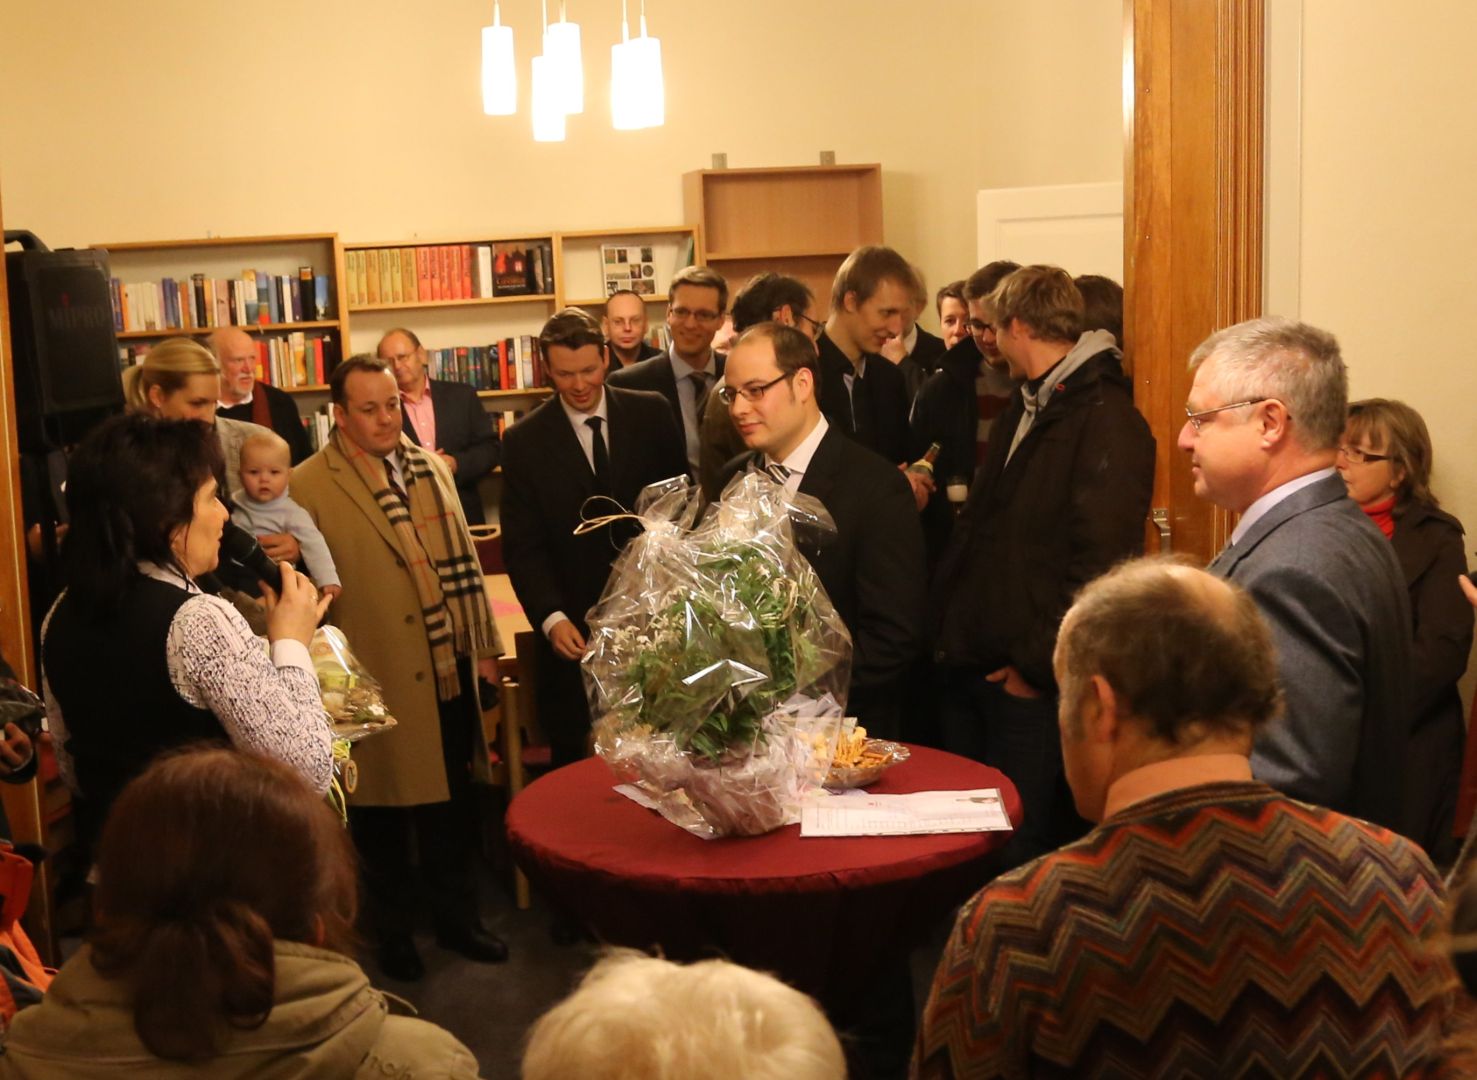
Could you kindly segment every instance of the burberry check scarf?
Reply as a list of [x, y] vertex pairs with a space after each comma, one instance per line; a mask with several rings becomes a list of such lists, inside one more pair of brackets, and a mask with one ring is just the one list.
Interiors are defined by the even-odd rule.
[[335, 446], [364, 482], [392, 526], [417, 593], [436, 675], [439, 700], [447, 701], [461, 693], [456, 657], [502, 651], [485, 592], [481, 567], [469, 535], [427, 459], [426, 452], [402, 434], [399, 447], [405, 501], [390, 486], [385, 460], [368, 454], [337, 430], [331, 435]]

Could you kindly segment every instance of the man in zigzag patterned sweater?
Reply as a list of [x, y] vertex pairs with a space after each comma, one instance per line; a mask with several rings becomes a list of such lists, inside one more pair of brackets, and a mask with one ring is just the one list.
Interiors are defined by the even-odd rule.
[[1248, 757], [1254, 735], [1281, 707], [1275, 658], [1267, 626], [1244, 591], [1201, 571], [1156, 559], [1128, 563], [1086, 587], [1062, 624], [1055, 653], [1065, 768], [1080, 813], [1099, 824], [1087, 837], [1001, 876], [964, 907], [936, 972], [912, 1063], [914, 1077], [1043, 1077], [1421, 1076], [1435, 1071], [1456, 980], [1437, 943], [1444, 901], [1437, 876], [1420, 848], [1387, 830], [1283, 796], [1252, 778]]

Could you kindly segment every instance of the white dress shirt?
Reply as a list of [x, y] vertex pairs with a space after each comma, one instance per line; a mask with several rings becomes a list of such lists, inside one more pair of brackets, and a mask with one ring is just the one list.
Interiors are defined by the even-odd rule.
[[1293, 479], [1264, 494], [1252, 503], [1242, 515], [1231, 536], [1229, 547], [1235, 545], [1261, 517], [1282, 501], [1300, 490], [1335, 474], [1336, 468], [1328, 467]]
[[[803, 477], [820, 443], [829, 428], [825, 415], [821, 415], [815, 427], [787, 457], [778, 463], [789, 472], [784, 486], [789, 493], [796, 493]], [[765, 454], [765, 464], [770, 465], [775, 463], [773, 458]]]

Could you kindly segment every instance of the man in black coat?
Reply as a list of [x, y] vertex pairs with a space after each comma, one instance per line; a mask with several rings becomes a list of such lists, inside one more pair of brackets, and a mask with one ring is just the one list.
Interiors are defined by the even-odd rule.
[[402, 396], [402, 426], [405, 434], [422, 447], [438, 453], [452, 471], [468, 525], [480, 525], [486, 523], [479, 484], [499, 463], [499, 441], [490, 417], [473, 387], [459, 382], [429, 379], [426, 353], [415, 333], [400, 327], [385, 334], [377, 348], [378, 357], [390, 364]]
[[853, 638], [853, 661], [848, 710], [874, 735], [893, 738], [903, 734], [902, 677], [921, 646], [925, 582], [922, 534], [908, 484], [897, 467], [847, 437], [823, 417], [816, 396], [817, 360], [811, 340], [800, 331], [775, 323], [762, 323], [743, 334], [731, 350], [723, 393], [738, 431], [754, 454], [740, 459], [743, 466], [779, 467], [790, 490], [818, 498], [837, 525], [835, 538], [816, 547], [801, 539], [801, 547]]
[[696, 477], [699, 473], [701, 420], [708, 395], [724, 371], [724, 358], [713, 351], [712, 344], [727, 309], [728, 287], [724, 278], [711, 268], [692, 266], [677, 272], [670, 286], [667, 322], [672, 344], [667, 353], [610, 373], [609, 386], [658, 392], [667, 400], [684, 439], [690, 475]]
[[[501, 510], [503, 558], [520, 605], [538, 634], [539, 714], [557, 766], [584, 757], [590, 719], [579, 667], [588, 634], [587, 615], [605, 586], [613, 560], [633, 534], [628, 527], [609, 527], [576, 537], [573, 533], [591, 496], [604, 495], [630, 510], [643, 486], [686, 473], [684, 446], [665, 400], [655, 394], [605, 386], [603, 339], [596, 320], [580, 309], [566, 308], [547, 321], [538, 339], [541, 357], [556, 394], [508, 430], [504, 442]], [[597, 499], [590, 517], [614, 511], [612, 504]]]
[[1062, 773], [1052, 655], [1058, 626], [1077, 589], [1125, 558], [1140, 554], [1153, 483], [1154, 439], [1134, 402], [1110, 334], [1079, 331], [1084, 304], [1069, 275], [1055, 267], [1031, 266], [1008, 275], [993, 294], [994, 335], [1012, 375], [1024, 383], [991, 429], [986, 452], [933, 583], [934, 658], [942, 673], [942, 725], [947, 748], [999, 767], [1017, 785], [1026, 816], [1004, 856], [1012, 866], [1055, 848], [1080, 829]]
[[[829, 424], [896, 465], [909, 459], [910, 442], [908, 424], [909, 400], [903, 374], [879, 353], [888, 340], [901, 334], [905, 312], [913, 305], [917, 282], [912, 266], [892, 248], [868, 245], [853, 250], [838, 270], [833, 283], [830, 316], [817, 343], [820, 359], [819, 405]], [[918, 509], [924, 505], [933, 483], [925, 476], [912, 471], [907, 474]]]
[[645, 299], [631, 289], [620, 289], [610, 294], [606, 301], [601, 323], [605, 339], [605, 355], [609, 368], [613, 372], [662, 355], [662, 351], [645, 342], [648, 324]]
[[221, 368], [221, 393], [217, 414], [230, 419], [254, 423], [277, 432], [288, 443], [292, 465], [299, 464], [312, 454], [311, 444], [292, 396], [274, 386], [259, 382], [255, 376], [259, 353], [258, 345], [245, 330], [235, 326], [219, 328], [210, 335], [207, 341]]
[[948, 487], [961, 481], [966, 486], [972, 482], [978, 462], [979, 448], [994, 420], [1015, 394], [1016, 384], [1008, 374], [995, 337], [987, 298], [1002, 280], [1020, 266], [1014, 262], [999, 259], [977, 270], [958, 287], [958, 301], [965, 305], [969, 333], [943, 354], [938, 370], [928, 377], [915, 399], [910, 421], [914, 459], [922, 456], [934, 441], [941, 447], [933, 468], [936, 487], [922, 513], [931, 566], [941, 556], [954, 524], [954, 506], [948, 499]]

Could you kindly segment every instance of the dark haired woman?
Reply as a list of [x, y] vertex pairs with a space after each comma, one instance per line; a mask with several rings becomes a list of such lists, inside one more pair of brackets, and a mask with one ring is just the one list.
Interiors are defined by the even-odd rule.
[[1455, 853], [1453, 822], [1462, 767], [1465, 726], [1458, 684], [1466, 669], [1473, 639], [1473, 613], [1456, 583], [1466, 569], [1462, 523], [1439, 508], [1429, 486], [1434, 452], [1427, 427], [1417, 411], [1400, 401], [1370, 399], [1351, 403], [1348, 421], [1336, 462], [1351, 497], [1391, 541], [1408, 589], [1413, 621], [1414, 648], [1411, 675], [1411, 742], [1405, 769], [1405, 787], [1411, 820], [1420, 823], [1413, 838], [1422, 843], [1438, 865], [1448, 865]]
[[226, 510], [215, 495], [220, 450], [212, 431], [201, 423], [131, 414], [108, 420], [88, 436], [70, 459], [67, 496], [71, 527], [62, 550], [65, 586], [42, 630], [43, 686], [63, 777], [79, 795], [79, 822], [84, 843], [94, 836], [116, 794], [161, 751], [191, 741], [217, 739], [293, 765], [317, 791], [326, 791], [332, 771], [331, 739], [307, 647], [327, 600], [317, 601], [311, 585], [284, 562], [281, 597], [269, 597], [267, 625], [271, 657], [239, 613], [223, 600], [200, 592], [194, 580], [215, 567]]
[[416, 1078], [425, 1080], [477, 1077], [477, 1064], [462, 1043], [428, 1022], [387, 1015], [387, 1003], [348, 954], [356, 906], [354, 857], [348, 835], [326, 805], [288, 767], [250, 754], [208, 750], [166, 755], [131, 783], [117, 799], [99, 848], [95, 922], [87, 945], [64, 965], [41, 1004], [17, 1014], [0, 1057], [0, 1078], [59, 1080], [136, 1077]]

